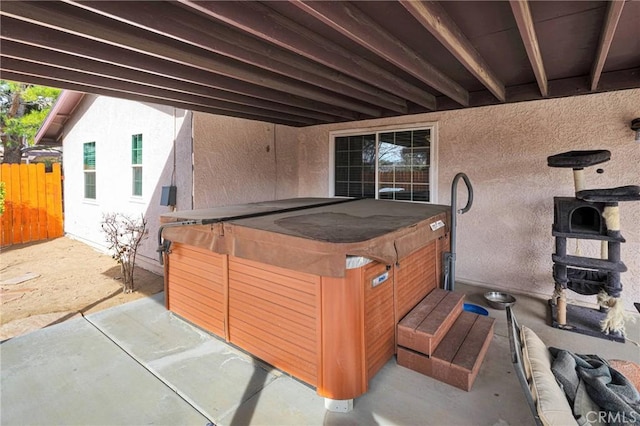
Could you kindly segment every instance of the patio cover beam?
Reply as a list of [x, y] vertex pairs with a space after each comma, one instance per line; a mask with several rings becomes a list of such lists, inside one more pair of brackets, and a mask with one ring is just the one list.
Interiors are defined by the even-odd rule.
[[[6, 69], [0, 64], [0, 71], [5, 79], [52, 87], [60, 88], [99, 95], [119, 98], [146, 103], [162, 104], [173, 107], [219, 115], [229, 116], [243, 118], [260, 121], [268, 121], [265, 117], [257, 116], [243, 112], [239, 113], [232, 113], [228, 111], [214, 108], [175, 101], [170, 101], [153, 97], [137, 94], [122, 92], [113, 89], [81, 84], [74, 81], [61, 80], [53, 78], [49, 76], [40, 76], [30, 73], [24, 73]], [[296, 127], [302, 126], [300, 123], [270, 119], [268, 122]]]
[[292, 79], [262, 72], [258, 69], [218, 55], [213, 55], [200, 49], [136, 27], [103, 17], [71, 5], [58, 2], [24, 2], [3, 2], [1, 14], [45, 25], [60, 30], [156, 57], [191, 66], [254, 84], [263, 86], [352, 110], [370, 117], [380, 117], [382, 114], [380, 110], [363, 103], [355, 102], [343, 96], [330, 93]]
[[400, 2], [414, 17], [428, 31], [473, 75], [499, 100], [504, 102], [506, 98], [505, 87], [486, 62], [473, 46], [469, 40], [441, 6], [437, 2], [433, 1], [400, 0]]
[[[66, 2], [93, 12], [203, 49], [229, 58], [337, 93], [397, 112], [406, 112], [406, 103], [404, 108], [398, 104], [402, 99], [319, 64], [313, 62], [293, 53], [263, 42], [236, 30], [230, 29], [217, 21], [210, 20], [195, 11], [176, 6], [170, 3], [158, 1], [68, 1]], [[239, 3], [231, 2], [232, 6]]]
[[385, 30], [354, 6], [347, 2], [304, 2], [297, 0], [291, 0], [291, 3], [335, 30], [372, 52], [464, 106], [469, 106], [469, 92], [443, 73], [412, 49]]
[[535, 30], [528, 1], [526, 0], [510, 0], [510, 5], [514, 16], [525, 48], [539, 87], [542, 97], [548, 97], [548, 82], [540, 49]]
[[591, 90], [595, 91], [598, 85], [603, 68], [620, 18], [625, 2], [624, 0], [614, 0], [608, 2], [608, 5], [596, 56], [591, 73]]
[[169, 77], [181, 81], [197, 84], [217, 91], [220, 99], [233, 102], [241, 99], [234, 95], [270, 101], [275, 103], [318, 112], [329, 115], [354, 120], [359, 118], [357, 113], [331, 105], [317, 102], [268, 88], [251, 84], [196, 68], [131, 51], [120, 47], [107, 44], [9, 17], [3, 15], [0, 33], [3, 42], [10, 40], [59, 52], [75, 55], [84, 58], [131, 69], [155, 75]]
[[267, 110], [219, 101], [213, 102], [202, 97], [154, 87], [144, 86], [138, 83], [132, 83], [108, 77], [86, 74], [79, 71], [17, 59], [5, 56], [3, 52], [0, 56], [2, 69], [28, 75], [68, 82], [72, 82], [94, 87], [113, 90], [123, 93], [141, 95], [156, 99], [156, 104], [160, 100], [173, 101], [213, 108], [229, 113], [243, 112], [256, 117], [262, 117], [263, 122], [273, 119], [293, 122], [302, 125], [318, 124], [316, 120], [289, 115]]
[[[257, 2], [204, 2], [188, 0], [178, 0], [186, 7], [190, 7], [218, 20], [270, 43], [353, 77], [353, 81], [366, 81], [385, 91], [395, 94], [433, 111], [436, 107], [435, 97], [430, 93], [413, 85], [366, 59], [354, 54], [346, 49], [282, 15], [265, 5]], [[394, 97], [393, 101], [406, 112], [407, 104], [402, 98]], [[344, 84], [351, 84], [349, 80]]]
[[336, 122], [336, 117], [318, 112], [306, 110], [246, 96], [213, 89], [195, 84], [143, 72], [68, 54], [28, 45], [9, 40], [2, 40], [2, 55], [16, 59], [78, 71], [90, 75], [100, 76], [140, 84], [144, 86], [161, 88], [211, 99], [207, 102], [210, 106], [225, 109], [226, 106], [235, 104], [234, 108], [238, 108], [242, 105], [293, 115], [299, 117], [304, 117], [323, 122]]

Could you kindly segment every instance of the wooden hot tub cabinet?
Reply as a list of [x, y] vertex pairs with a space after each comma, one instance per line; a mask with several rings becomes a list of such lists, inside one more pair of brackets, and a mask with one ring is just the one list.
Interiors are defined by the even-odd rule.
[[[360, 200], [340, 206], [315, 207], [292, 213], [276, 213], [256, 219], [235, 220], [207, 225], [167, 229], [165, 235], [172, 243], [170, 254], [165, 256], [166, 302], [169, 310], [316, 388], [319, 395], [336, 400], [346, 400], [358, 397], [367, 391], [368, 382], [396, 352], [396, 323], [441, 281], [442, 250], [448, 250], [448, 226], [433, 230], [428, 226], [438, 220], [448, 223], [447, 206], [433, 206], [425, 211], [430, 214], [417, 223], [361, 241], [336, 242], [312, 240], [278, 232], [263, 224], [286, 223], [280, 220], [304, 215], [334, 215], [364, 206], [366, 211], [388, 206], [372, 200]], [[347, 268], [346, 254], [362, 254], [363, 250], [378, 260]], [[400, 257], [387, 259], [383, 249], [376, 253], [375, 244], [393, 247], [393, 253], [406, 253]], [[340, 269], [332, 261], [336, 252], [341, 260]], [[268, 247], [280, 256], [263, 252]]]

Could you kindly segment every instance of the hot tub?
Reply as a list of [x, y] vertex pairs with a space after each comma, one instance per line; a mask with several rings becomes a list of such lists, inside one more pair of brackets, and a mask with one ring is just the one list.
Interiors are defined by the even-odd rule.
[[316, 388], [319, 395], [332, 400], [349, 400], [366, 393], [369, 381], [396, 352], [396, 323], [442, 280], [442, 253], [449, 249], [449, 206], [374, 200], [349, 200], [306, 198], [167, 214], [162, 217], [162, 223], [188, 221], [189, 225], [164, 228], [163, 237], [172, 244], [165, 258], [166, 307], [178, 315]]

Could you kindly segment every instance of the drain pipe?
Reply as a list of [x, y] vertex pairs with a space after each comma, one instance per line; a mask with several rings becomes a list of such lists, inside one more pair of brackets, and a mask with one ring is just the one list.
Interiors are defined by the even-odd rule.
[[195, 225], [202, 225], [204, 221], [200, 220], [186, 220], [188, 221], [183, 221], [166, 223], [160, 226], [158, 230], [158, 247], [156, 251], [159, 253], [159, 261], [160, 265], [163, 265], [163, 254], [169, 254], [170, 247], [171, 245], [171, 241], [166, 239], [163, 240], [162, 235], [164, 229], [171, 227], [177, 227]]
[[[451, 221], [450, 244], [450, 252], [445, 252], [443, 255], [444, 271], [444, 289], [446, 290], [453, 291], [455, 284], [455, 271], [456, 249], [456, 238], [457, 214], [463, 214], [469, 211], [473, 202], [473, 188], [467, 175], [463, 173], [459, 173], [453, 178], [451, 189]], [[464, 208], [457, 210], [457, 186], [460, 179], [464, 181], [468, 191], [468, 198], [466, 206]]]

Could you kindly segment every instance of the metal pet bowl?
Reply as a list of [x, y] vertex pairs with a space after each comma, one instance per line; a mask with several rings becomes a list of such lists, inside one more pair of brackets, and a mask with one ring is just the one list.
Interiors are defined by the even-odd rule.
[[510, 294], [503, 292], [492, 291], [484, 294], [484, 297], [491, 308], [504, 310], [507, 307], [511, 306], [516, 303], [516, 298]]

